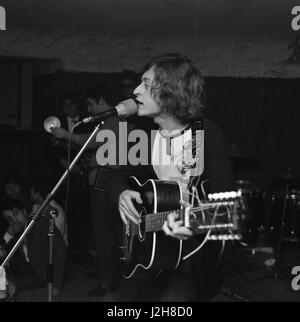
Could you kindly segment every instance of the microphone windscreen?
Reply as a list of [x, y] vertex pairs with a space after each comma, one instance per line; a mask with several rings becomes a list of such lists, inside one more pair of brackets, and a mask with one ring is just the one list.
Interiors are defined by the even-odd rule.
[[44, 128], [47, 132], [52, 133], [51, 130], [51, 128], [59, 127], [61, 126], [61, 122], [60, 121], [57, 117], [53, 116], [51, 116], [47, 118], [44, 121]]
[[127, 99], [121, 102], [115, 107], [118, 113], [118, 116], [121, 117], [127, 117], [137, 113], [138, 107], [136, 103], [133, 99]]

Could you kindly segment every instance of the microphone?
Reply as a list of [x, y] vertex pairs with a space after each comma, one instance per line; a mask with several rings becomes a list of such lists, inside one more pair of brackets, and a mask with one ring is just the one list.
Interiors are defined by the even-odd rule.
[[87, 123], [94, 122], [96, 121], [105, 119], [116, 116], [119, 117], [127, 117], [132, 115], [136, 113], [138, 109], [138, 107], [134, 99], [128, 99], [119, 103], [117, 106], [110, 110], [104, 112], [98, 113], [92, 116], [84, 118], [80, 123]]
[[57, 117], [53, 116], [51, 116], [45, 119], [43, 124], [44, 126], [44, 128], [47, 132], [52, 133], [51, 130], [52, 128], [59, 127], [61, 126], [61, 122], [60, 121]]

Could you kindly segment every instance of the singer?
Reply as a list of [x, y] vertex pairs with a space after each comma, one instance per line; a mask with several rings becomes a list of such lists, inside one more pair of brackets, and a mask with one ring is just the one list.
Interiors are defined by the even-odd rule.
[[[142, 183], [149, 179], [157, 179], [167, 181], [178, 181], [182, 189], [185, 201], [190, 203], [190, 194], [195, 187], [200, 197], [202, 193], [202, 180], [209, 180], [211, 190], [205, 193], [231, 190], [233, 185], [229, 158], [226, 141], [220, 129], [212, 122], [204, 118], [203, 99], [203, 90], [204, 82], [200, 72], [189, 58], [178, 54], [166, 54], [153, 59], [147, 64], [143, 72], [140, 85], [135, 89], [134, 93], [138, 102], [138, 116], [151, 118], [158, 127], [151, 151], [148, 164], [132, 167], [129, 175], [133, 175]], [[163, 284], [167, 287], [157, 296], [162, 301], [208, 301], [219, 293], [221, 285], [221, 268], [219, 264], [220, 252], [222, 248], [220, 242], [212, 242], [208, 241], [203, 248], [187, 260], [182, 263], [176, 271], [165, 270], [157, 279], [149, 278], [149, 288], [157, 282], [157, 289], [161, 289]], [[128, 186], [126, 180], [126, 175], [113, 174], [107, 184], [110, 192], [111, 202], [117, 206], [121, 218], [125, 225], [129, 220], [138, 225], [141, 216], [134, 206], [135, 203], [142, 203], [141, 194]], [[202, 237], [196, 236], [178, 220], [176, 214], [171, 214], [162, 229], [169, 236], [179, 239], [186, 239], [199, 245]], [[182, 165], [185, 157], [194, 155], [193, 145], [201, 152], [196, 159], [196, 163]], [[193, 133], [201, 128], [203, 139], [198, 142]], [[194, 168], [200, 168], [195, 176]], [[204, 123], [204, 129], [198, 126]], [[146, 292], [143, 288], [143, 294], [147, 297]]]

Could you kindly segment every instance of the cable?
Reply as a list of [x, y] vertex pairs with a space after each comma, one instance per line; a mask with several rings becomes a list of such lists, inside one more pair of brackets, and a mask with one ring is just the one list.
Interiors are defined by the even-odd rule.
[[222, 241], [222, 245], [219, 253], [217, 263], [217, 268], [222, 262], [222, 260], [224, 253], [226, 241], [224, 238]]
[[[185, 260], [189, 258], [191, 256], [197, 252], [204, 246], [208, 239], [210, 235], [211, 231], [211, 229], [209, 229], [204, 239], [200, 245], [193, 251], [184, 257], [183, 256], [183, 260]], [[215, 212], [211, 223], [213, 226], [215, 219], [216, 219], [219, 206], [217, 206], [215, 210]]]

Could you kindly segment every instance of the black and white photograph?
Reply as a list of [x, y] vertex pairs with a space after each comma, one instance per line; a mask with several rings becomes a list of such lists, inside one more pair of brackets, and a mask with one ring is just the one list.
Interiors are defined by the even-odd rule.
[[100, 313], [105, 318], [155, 319], [160, 318], [190, 319], [196, 316], [199, 302], [300, 302], [300, 1], [293, 0], [34, 0], [0, 0], [0, 302], [101, 302]]

